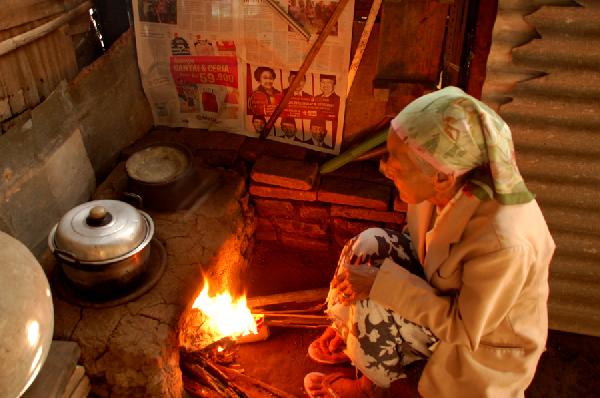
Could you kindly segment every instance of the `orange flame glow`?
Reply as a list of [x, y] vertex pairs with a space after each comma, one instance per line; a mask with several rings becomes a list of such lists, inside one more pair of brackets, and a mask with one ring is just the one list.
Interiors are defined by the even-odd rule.
[[205, 281], [203, 289], [195, 301], [192, 307], [200, 310], [208, 318], [203, 327], [207, 327], [212, 333], [217, 335], [221, 338], [229, 336], [235, 338], [251, 334], [258, 334], [257, 327], [255, 320], [247, 306], [246, 297], [244, 295], [234, 300], [228, 291], [220, 293], [213, 297], [209, 297], [208, 291], [209, 291], [208, 281]]

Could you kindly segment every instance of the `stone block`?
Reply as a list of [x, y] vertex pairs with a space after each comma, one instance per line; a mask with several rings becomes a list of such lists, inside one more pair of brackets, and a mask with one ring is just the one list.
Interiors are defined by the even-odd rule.
[[325, 176], [322, 179], [318, 192], [318, 201], [326, 202], [382, 210], [387, 210], [392, 188], [388, 186], [369, 182], [330, 176]]
[[251, 195], [261, 197], [280, 199], [286, 199], [312, 202], [317, 200], [317, 191], [315, 190], [304, 191], [260, 184], [252, 182], [249, 189]]
[[282, 234], [295, 235], [312, 238], [322, 239], [327, 237], [327, 224], [321, 224], [307, 223], [295, 220], [285, 219], [279, 219], [277, 218], [272, 220], [275, 225], [279, 228]]
[[331, 217], [342, 217], [352, 219], [367, 220], [386, 223], [402, 224], [405, 219], [405, 214], [391, 211], [381, 211], [357, 207], [347, 206], [331, 205]]
[[284, 159], [263, 155], [258, 158], [255, 163], [251, 173], [251, 178], [255, 181], [261, 183], [299, 190], [308, 190], [312, 189], [317, 178], [318, 170], [318, 164], [314, 162], [309, 162]]
[[259, 218], [256, 222], [255, 239], [265, 241], [277, 241], [277, 232], [272, 222], [269, 220], [263, 218]]
[[393, 192], [393, 199], [394, 197], [393, 204], [393, 210], [397, 212], [402, 212], [406, 213], [408, 209], [408, 204], [401, 200], [397, 191], [395, 189]]
[[329, 206], [303, 204], [298, 207], [298, 214], [301, 220], [312, 221], [329, 222]]
[[283, 245], [292, 248], [311, 250], [317, 250], [321, 251], [330, 249], [329, 243], [329, 239], [316, 239], [299, 236], [294, 234], [282, 233], [280, 240]]
[[254, 199], [254, 203], [259, 216], [265, 217], [293, 218], [295, 215], [294, 206], [291, 202], [287, 201], [278, 200], [262, 199]]
[[302, 160], [306, 158], [307, 150], [304, 148], [283, 143], [275, 141], [265, 140], [261, 140], [257, 138], [246, 138], [240, 149], [240, 156], [247, 161], [254, 161], [261, 155], [273, 156], [286, 159]]

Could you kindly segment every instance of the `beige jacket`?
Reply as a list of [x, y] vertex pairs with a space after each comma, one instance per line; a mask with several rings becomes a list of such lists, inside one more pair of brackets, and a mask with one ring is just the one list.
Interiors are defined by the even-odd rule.
[[456, 397], [521, 397], [533, 378], [538, 360], [544, 349], [547, 333], [548, 268], [555, 246], [539, 207], [535, 201], [520, 205], [503, 206], [492, 200], [484, 202], [460, 192], [440, 213], [429, 233], [434, 208], [428, 201], [408, 208], [408, 228], [416, 253], [423, 267], [429, 284], [387, 259], [382, 266], [371, 291], [371, 298], [415, 323], [428, 327], [440, 340], [426, 366], [419, 384], [419, 393], [425, 398]]

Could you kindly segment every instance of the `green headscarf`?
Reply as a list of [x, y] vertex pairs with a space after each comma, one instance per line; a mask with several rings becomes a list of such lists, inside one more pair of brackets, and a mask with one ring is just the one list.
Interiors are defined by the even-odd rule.
[[470, 177], [466, 189], [482, 200], [493, 198], [504, 205], [527, 203], [535, 197], [529, 192], [517, 167], [514, 154], [514, 145], [509, 127], [495, 112], [480, 101], [468, 95], [457, 87], [447, 87], [416, 99], [402, 110], [391, 122], [391, 131], [401, 138], [422, 158], [438, 170], [446, 174], [458, 176], [476, 170]]

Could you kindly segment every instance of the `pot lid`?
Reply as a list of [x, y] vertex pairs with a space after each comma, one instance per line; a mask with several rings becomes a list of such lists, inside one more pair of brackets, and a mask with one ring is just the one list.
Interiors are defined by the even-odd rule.
[[96, 200], [79, 205], [66, 213], [58, 223], [52, 239], [56, 250], [65, 251], [79, 261], [103, 261], [120, 257], [134, 250], [144, 241], [148, 231], [148, 226], [145, 216], [135, 208], [127, 203], [115, 200]]

